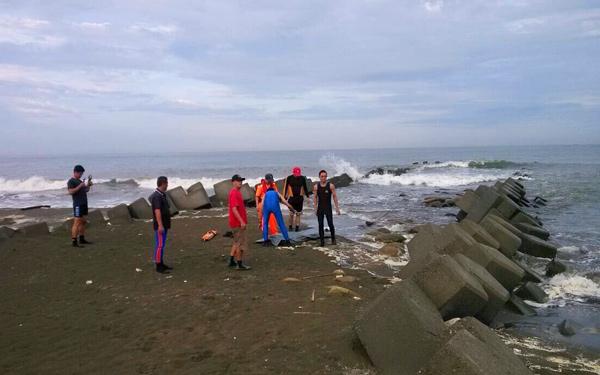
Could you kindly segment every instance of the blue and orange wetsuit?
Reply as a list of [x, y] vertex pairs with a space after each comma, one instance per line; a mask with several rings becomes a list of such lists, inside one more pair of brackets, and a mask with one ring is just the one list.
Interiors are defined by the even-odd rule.
[[278, 192], [273, 188], [269, 188], [266, 193], [264, 197], [263, 204], [263, 240], [266, 241], [268, 240], [269, 228], [269, 215], [273, 214], [274, 215], [280, 230], [284, 238], [284, 240], [289, 241], [289, 237], [287, 229], [282, 214], [280, 206], [280, 196]]

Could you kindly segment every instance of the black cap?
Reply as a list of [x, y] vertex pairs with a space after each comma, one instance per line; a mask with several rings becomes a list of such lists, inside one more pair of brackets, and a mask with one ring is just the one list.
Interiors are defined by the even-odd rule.
[[239, 181], [241, 182], [245, 180], [245, 178], [242, 178], [240, 175], [236, 174], [232, 176], [231, 181]]
[[274, 179], [273, 175], [269, 173], [270, 174], [266, 174], [265, 176], [265, 180], [268, 182], [273, 182], [274, 180]]
[[80, 165], [76, 165], [74, 168], [74, 172], [80, 172], [82, 173], [86, 170]]

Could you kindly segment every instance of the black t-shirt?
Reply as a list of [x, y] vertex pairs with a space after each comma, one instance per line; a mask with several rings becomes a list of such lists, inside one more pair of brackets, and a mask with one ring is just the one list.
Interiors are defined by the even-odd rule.
[[[307, 180], [305, 176], [299, 176], [289, 175], [286, 180], [286, 188], [284, 193], [286, 198], [291, 197], [297, 197], [302, 196], [302, 191], [304, 191], [304, 195], [308, 196], [312, 193], [308, 187]], [[289, 190], [291, 190], [291, 195], [289, 191]]]
[[[73, 204], [75, 206], [79, 206], [86, 205], [88, 204], [87, 197], [87, 193], [86, 188], [83, 188], [79, 190], [74, 194], [72, 194]], [[67, 184], [69, 190], [77, 187], [84, 182], [80, 180], [75, 178], [70, 178]]]
[[158, 230], [158, 224], [155, 212], [156, 209], [159, 209], [161, 213], [162, 224], [165, 229], [170, 229], [171, 225], [170, 207], [165, 193], [162, 192], [157, 189], [149, 198], [151, 205], [153, 216], [153, 224], [154, 230]]

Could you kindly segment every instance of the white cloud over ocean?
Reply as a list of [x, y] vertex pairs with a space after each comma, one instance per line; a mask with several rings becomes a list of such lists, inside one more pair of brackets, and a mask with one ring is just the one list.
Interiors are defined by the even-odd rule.
[[[600, 4], [582, 1], [548, 3], [536, 1], [358, 1], [314, 1], [202, 2], [188, 1], [158, 2], [130, 1], [115, 6], [113, 2], [77, 3], [59, 0], [51, 2], [0, 1], [0, 136], [5, 142], [4, 153], [25, 152], [30, 148], [55, 153], [83, 137], [94, 138], [90, 151], [122, 149], [149, 151], [166, 141], [170, 150], [190, 151], [208, 149], [263, 149], [266, 134], [276, 149], [284, 149], [291, 143], [300, 148], [388, 147], [499, 144], [600, 143], [600, 71]], [[305, 142], [293, 141], [297, 131], [307, 135]]]

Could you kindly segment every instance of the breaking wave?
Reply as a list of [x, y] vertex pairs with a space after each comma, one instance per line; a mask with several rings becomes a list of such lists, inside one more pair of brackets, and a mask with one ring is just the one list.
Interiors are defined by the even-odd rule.
[[411, 172], [398, 176], [388, 174], [378, 175], [372, 175], [359, 181], [362, 183], [387, 186], [395, 184], [411, 186], [446, 187], [450, 187], [470, 185], [480, 183], [494, 181], [499, 179], [506, 178], [511, 174], [464, 174], [447, 172], [439, 173], [427, 173]]
[[546, 287], [546, 291], [550, 300], [552, 301], [568, 299], [572, 299], [580, 302], [584, 302], [590, 298], [600, 298], [600, 285], [592, 280], [582, 276], [578, 275], [559, 274], [550, 279]]
[[522, 164], [506, 160], [492, 160], [488, 161], [472, 161], [468, 162], [468, 168], [487, 169], [502, 169], [515, 168], [521, 166]]

